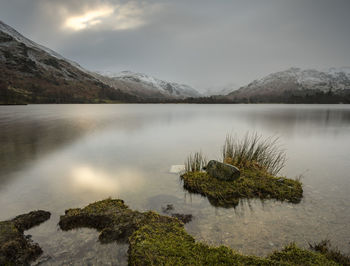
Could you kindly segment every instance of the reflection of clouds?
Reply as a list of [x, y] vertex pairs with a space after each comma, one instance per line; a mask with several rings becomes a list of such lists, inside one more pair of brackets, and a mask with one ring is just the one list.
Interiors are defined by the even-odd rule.
[[142, 184], [143, 177], [139, 172], [132, 170], [124, 170], [111, 174], [107, 172], [94, 168], [90, 166], [79, 166], [72, 169], [70, 175], [71, 180], [73, 188], [80, 190], [86, 190], [100, 192], [107, 192], [114, 193], [126, 190], [134, 190]]

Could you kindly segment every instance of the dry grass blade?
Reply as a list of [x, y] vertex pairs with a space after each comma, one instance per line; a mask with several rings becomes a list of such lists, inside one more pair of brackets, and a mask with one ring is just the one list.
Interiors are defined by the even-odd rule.
[[189, 155], [185, 162], [185, 171], [188, 172], [197, 172], [202, 170], [204, 166], [208, 165], [207, 164], [207, 161], [205, 157], [203, 156], [201, 152], [197, 152], [192, 155], [191, 153], [190, 157]]
[[248, 167], [256, 165], [265, 169], [270, 173], [274, 175], [278, 174], [280, 170], [284, 167], [286, 159], [285, 152], [280, 148], [279, 143], [279, 137], [271, 137], [264, 139], [259, 135], [255, 133], [251, 134], [248, 133], [242, 140], [237, 139], [237, 138], [230, 135], [227, 136], [222, 150], [223, 152], [223, 157], [224, 161], [227, 161], [240, 167]]

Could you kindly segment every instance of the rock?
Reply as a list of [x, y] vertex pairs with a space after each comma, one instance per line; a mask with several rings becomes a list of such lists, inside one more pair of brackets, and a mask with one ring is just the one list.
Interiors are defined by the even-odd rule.
[[174, 207], [173, 204], [167, 204], [166, 207], [162, 207], [162, 212], [164, 213], [172, 215], [170, 216], [176, 218], [181, 221], [185, 224], [191, 222], [193, 217], [192, 214], [188, 214], [176, 213], [172, 212], [174, 211]]
[[0, 221], [0, 265], [27, 265], [41, 255], [42, 251], [38, 244], [34, 243], [30, 238], [24, 236], [23, 232], [49, 219], [51, 214], [48, 212], [39, 210], [18, 216], [12, 220], [4, 221]]
[[168, 213], [174, 210], [174, 208], [173, 204], [167, 204], [166, 207], [162, 207], [162, 211], [165, 213]]
[[190, 220], [191, 222], [193, 217], [192, 214], [184, 214], [176, 213], [172, 213], [171, 216], [176, 218], [181, 221], [185, 224], [190, 222]]
[[169, 173], [175, 174], [179, 174], [185, 172], [185, 165], [172, 165], [169, 171]]
[[151, 211], [145, 212], [133, 211], [125, 204], [123, 200], [117, 199], [107, 199], [90, 204], [83, 208], [69, 209], [65, 211], [65, 215], [60, 216], [59, 227], [65, 231], [83, 227], [94, 228], [100, 232], [99, 239], [101, 243], [109, 243], [115, 241], [122, 243], [127, 242], [129, 237], [142, 226], [152, 223], [176, 223], [181, 224], [178, 220], [170, 217], [159, 215], [156, 213]]
[[212, 160], [207, 164], [206, 171], [210, 177], [225, 181], [232, 181], [238, 179], [240, 176], [240, 172], [238, 168], [232, 165], [223, 163], [213, 160]]

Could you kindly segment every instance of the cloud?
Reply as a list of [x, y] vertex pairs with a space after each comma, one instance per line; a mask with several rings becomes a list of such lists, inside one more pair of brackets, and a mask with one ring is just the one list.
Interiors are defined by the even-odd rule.
[[114, 12], [114, 8], [113, 7], [109, 7], [105, 6], [107, 7], [101, 7], [96, 10], [94, 10], [88, 11], [81, 15], [77, 16], [68, 17], [65, 22], [64, 25], [66, 27], [75, 30], [82, 30], [96, 25], [102, 22], [102, 19], [108, 17]]
[[[350, 62], [350, 37], [349, 0], [318, 0], [316, 5], [314, 0], [296, 0], [292, 1], [270, 0], [241, 0], [223, 1], [201, 0], [24, 0], [1, 0], [0, 16], [2, 20], [29, 38], [54, 50], [66, 57], [78, 62], [87, 69], [116, 72], [128, 69], [149, 74], [167, 80], [190, 84], [198, 89], [235, 83], [239, 85], [245, 85], [257, 78], [294, 66], [305, 68], [326, 68], [330, 66], [348, 66]], [[67, 27], [67, 22], [73, 18], [73, 26]]]
[[78, 14], [69, 14], [69, 10], [63, 7], [64, 18], [63, 21], [63, 29], [69, 29], [74, 31], [78, 31], [91, 29], [104, 30], [125, 30], [137, 28], [147, 24], [146, 16], [158, 9], [160, 5], [150, 4], [143, 2], [130, 1], [125, 3], [96, 3], [90, 4]]

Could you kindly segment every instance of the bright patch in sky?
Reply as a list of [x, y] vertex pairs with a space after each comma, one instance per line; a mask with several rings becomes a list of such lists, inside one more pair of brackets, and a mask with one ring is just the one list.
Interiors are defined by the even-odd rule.
[[130, 2], [123, 4], [119, 4], [111, 6], [107, 6], [95, 7], [90, 10], [86, 11], [82, 15], [68, 17], [65, 21], [64, 26], [75, 31], [85, 30], [97, 26], [100, 28], [115, 30], [124, 30], [129, 29], [136, 28], [145, 24], [143, 17], [144, 14], [142, 6], [136, 2]]
[[65, 26], [74, 30], [81, 30], [95, 25], [101, 23], [101, 19], [105, 18], [109, 16], [114, 12], [114, 8], [112, 7], [102, 7], [98, 9], [93, 11], [89, 11], [79, 16], [76, 16], [68, 18], [65, 23]]

